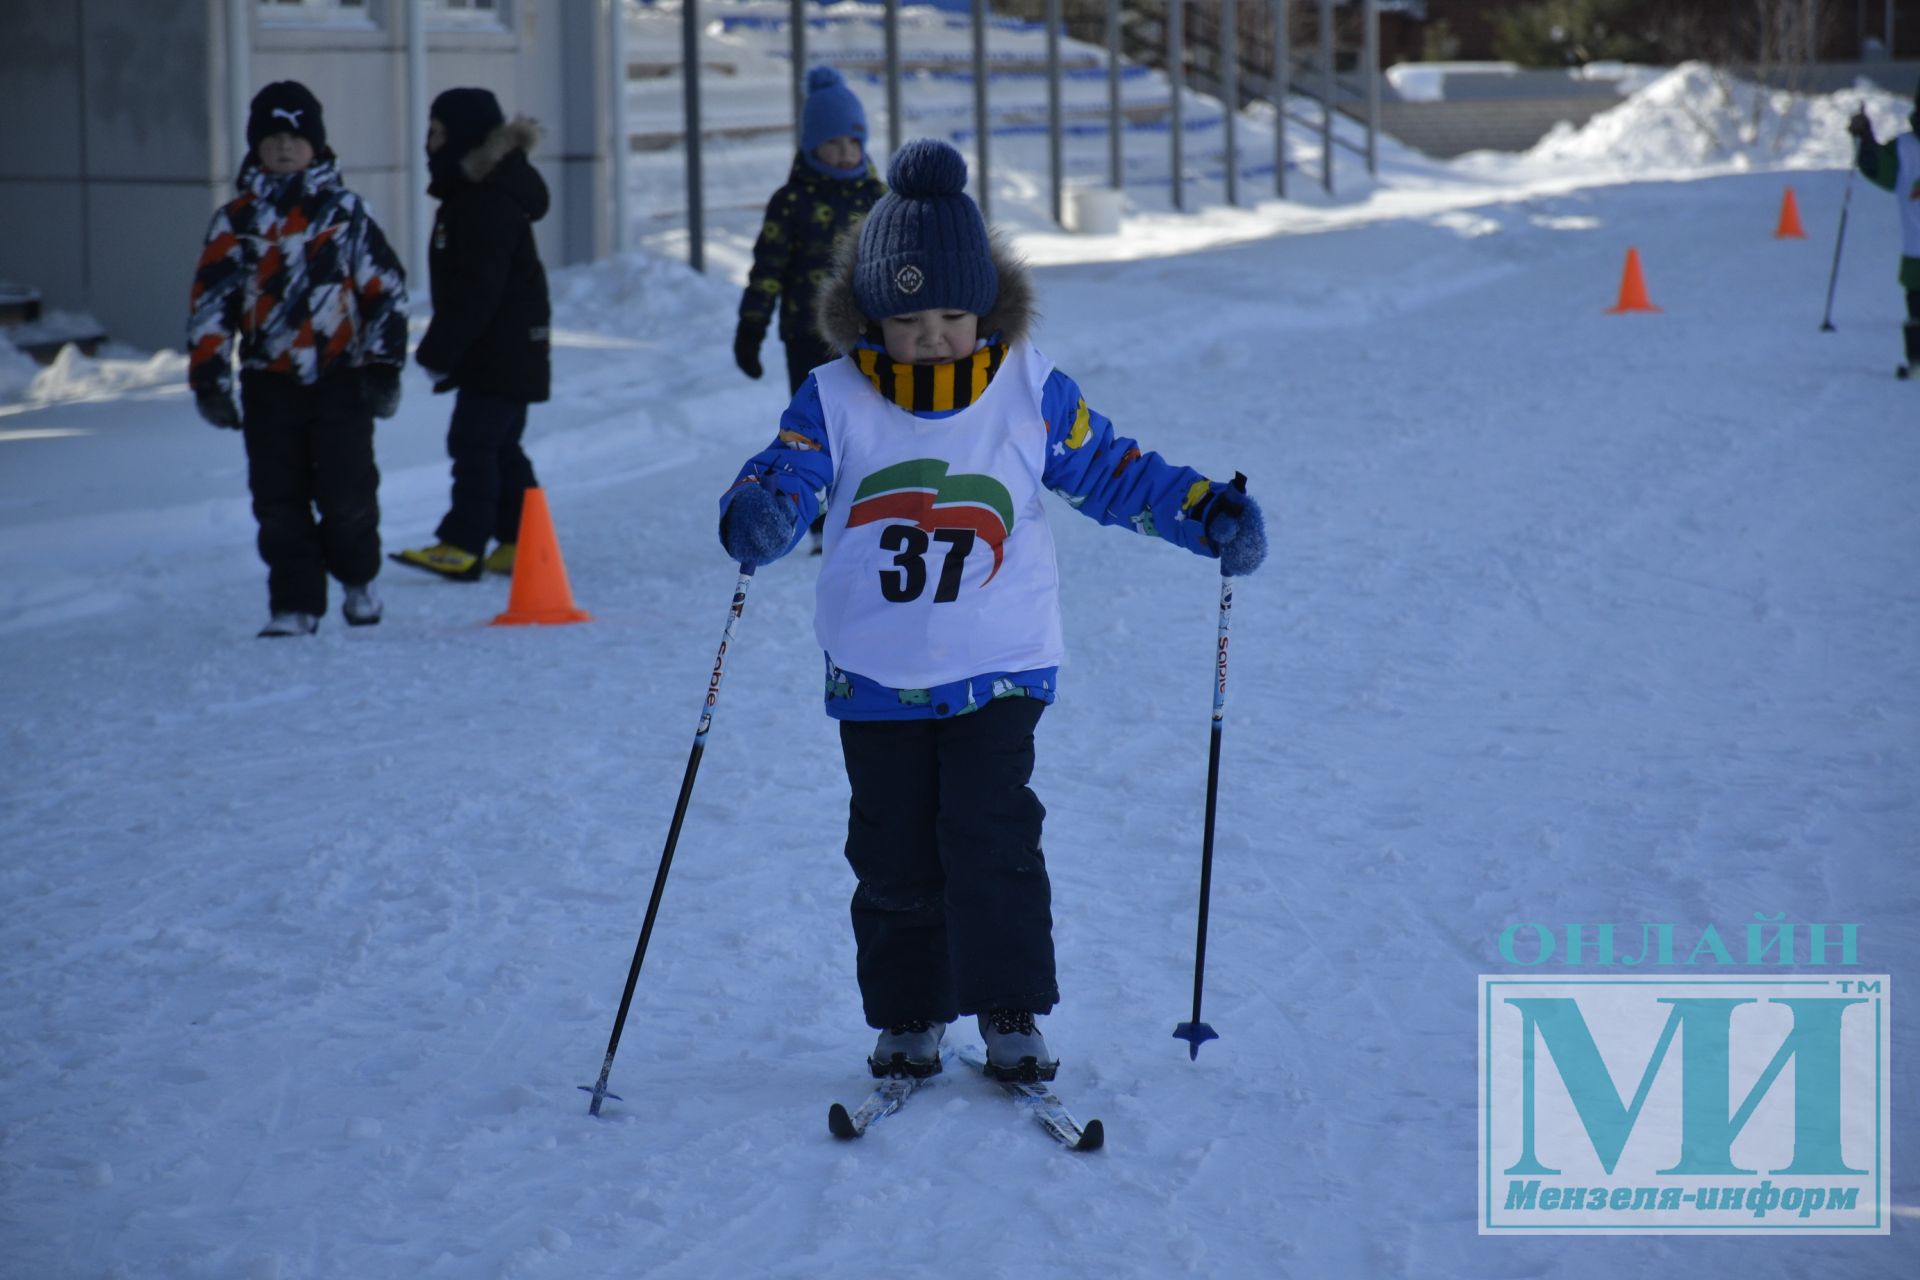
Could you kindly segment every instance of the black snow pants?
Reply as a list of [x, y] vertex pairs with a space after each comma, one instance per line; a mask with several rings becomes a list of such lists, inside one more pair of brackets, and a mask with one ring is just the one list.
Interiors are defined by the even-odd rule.
[[490, 537], [503, 544], [517, 543], [525, 490], [538, 484], [533, 467], [521, 446], [529, 409], [526, 403], [463, 388], [457, 392], [448, 432], [447, 448], [452, 461], [451, 508], [436, 529], [436, 538], [475, 555], [485, 555]]
[[846, 856], [859, 881], [850, 906], [866, 1022], [877, 1028], [1006, 1008], [1047, 1013], [1057, 1001], [1049, 883], [1040, 842], [1045, 810], [1028, 785], [1034, 763], [1034, 731], [1045, 703], [1008, 697], [958, 717], [903, 721], [842, 721], [841, 738], [851, 794]]
[[270, 610], [278, 612], [326, 613], [328, 573], [349, 586], [372, 581], [380, 567], [378, 472], [373, 451], [374, 420], [361, 401], [359, 375], [347, 371], [306, 386], [286, 375], [247, 370], [241, 379], [241, 401], [252, 505], [259, 527], [257, 548], [269, 571]]

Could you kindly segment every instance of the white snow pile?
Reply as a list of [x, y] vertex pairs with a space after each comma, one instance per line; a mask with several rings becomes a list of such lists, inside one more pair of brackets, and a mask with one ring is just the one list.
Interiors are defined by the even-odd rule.
[[1853, 157], [1846, 122], [1863, 103], [1883, 136], [1904, 127], [1911, 101], [1862, 79], [1851, 89], [1824, 95], [1806, 95], [1761, 87], [1703, 62], [1688, 62], [1659, 77], [1618, 106], [1595, 116], [1579, 129], [1563, 121], [1527, 154], [1528, 159], [1642, 171], [1678, 170], [1703, 166], [1724, 166], [1735, 169], [1848, 167]]
[[97, 356], [85, 356], [75, 345], [64, 346], [52, 362], [44, 367], [0, 338], [0, 405], [16, 405], [25, 410], [72, 402], [103, 399], [143, 389], [184, 385], [188, 362], [184, 351], [141, 352], [124, 344], [104, 344]]
[[739, 285], [715, 275], [690, 272], [684, 263], [646, 251], [633, 251], [588, 264], [549, 270], [549, 281], [555, 329], [614, 333], [640, 341], [665, 338], [683, 332], [687, 313], [718, 310], [730, 313], [739, 300]]

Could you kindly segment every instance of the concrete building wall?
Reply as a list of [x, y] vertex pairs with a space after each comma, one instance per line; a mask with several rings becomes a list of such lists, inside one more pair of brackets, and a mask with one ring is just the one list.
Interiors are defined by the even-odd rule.
[[[228, 197], [244, 142], [244, 119], [231, 119], [229, 69], [238, 65], [247, 80], [238, 102], [273, 80], [298, 79], [317, 94], [348, 184], [366, 198], [404, 260], [413, 261], [414, 217], [431, 218], [431, 200], [411, 187], [409, 163], [425, 137], [409, 120], [404, 0], [374, 0], [342, 22], [302, 21], [247, 0], [0, 0], [0, 278], [40, 288], [48, 307], [91, 312], [114, 338], [144, 347], [180, 347], [192, 270], [211, 212]], [[502, 0], [499, 25], [427, 23], [426, 98], [460, 84], [491, 88], [508, 113], [537, 117], [547, 135], [533, 159], [554, 192], [554, 208], [535, 230], [543, 257], [552, 266], [604, 254], [610, 242], [608, 68], [603, 55], [609, 0]], [[249, 32], [247, 48], [230, 58], [226, 35], [236, 24]], [[409, 281], [424, 298], [426, 280]]]
[[218, 0], [75, 0], [67, 5], [7, 0], [0, 7], [0, 276], [39, 288], [50, 307], [91, 311], [111, 332], [143, 345], [181, 345], [187, 285], [212, 196], [212, 147], [224, 138], [213, 120], [211, 63], [220, 53], [218, 29], [210, 22]]

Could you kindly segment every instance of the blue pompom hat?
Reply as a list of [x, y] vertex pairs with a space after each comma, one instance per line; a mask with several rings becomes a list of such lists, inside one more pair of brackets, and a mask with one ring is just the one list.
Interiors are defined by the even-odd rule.
[[891, 160], [888, 175], [889, 192], [877, 201], [862, 225], [852, 285], [856, 302], [872, 321], [928, 309], [952, 309], [987, 315], [998, 299], [999, 283], [985, 223], [976, 203], [964, 193], [968, 167], [958, 151], [943, 141], [923, 139], [906, 143]]
[[801, 122], [801, 149], [809, 155], [822, 143], [835, 137], [850, 136], [862, 141], [863, 150], [867, 137], [867, 124], [864, 109], [859, 99], [847, 85], [840, 72], [830, 66], [817, 66], [808, 72]]

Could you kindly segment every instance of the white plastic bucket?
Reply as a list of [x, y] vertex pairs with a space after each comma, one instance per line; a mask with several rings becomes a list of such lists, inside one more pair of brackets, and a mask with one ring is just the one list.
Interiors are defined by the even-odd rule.
[[1065, 212], [1068, 229], [1080, 234], [1110, 235], [1119, 233], [1123, 200], [1122, 192], [1106, 187], [1090, 187], [1069, 188]]

